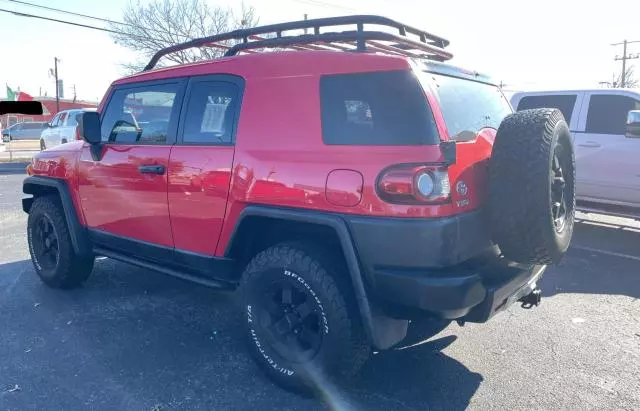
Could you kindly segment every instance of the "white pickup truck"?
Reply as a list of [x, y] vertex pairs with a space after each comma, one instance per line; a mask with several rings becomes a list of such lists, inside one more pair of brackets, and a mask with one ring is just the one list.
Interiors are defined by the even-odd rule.
[[576, 165], [576, 193], [579, 210], [631, 217], [640, 218], [640, 119], [640, 90], [624, 89], [597, 89], [593, 90], [579, 90], [520, 92], [512, 95], [511, 100], [512, 107], [517, 110], [546, 107], [558, 108], [564, 114], [573, 136], [575, 149]]

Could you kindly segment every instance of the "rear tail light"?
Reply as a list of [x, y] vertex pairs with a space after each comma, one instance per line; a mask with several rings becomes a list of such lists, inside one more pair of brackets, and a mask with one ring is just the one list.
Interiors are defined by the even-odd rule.
[[446, 167], [440, 166], [404, 166], [400, 165], [386, 170], [379, 176], [377, 186], [380, 197], [389, 202], [394, 203], [416, 204], [423, 203], [441, 203], [449, 201], [451, 196], [451, 190], [449, 178]]
[[75, 136], [76, 140], [82, 140], [82, 138], [80, 134], [80, 131], [78, 126], [76, 126], [75, 131]]

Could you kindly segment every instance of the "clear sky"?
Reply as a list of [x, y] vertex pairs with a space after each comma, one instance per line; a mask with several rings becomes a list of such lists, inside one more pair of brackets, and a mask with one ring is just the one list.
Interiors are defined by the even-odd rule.
[[[538, 0], [531, 2], [500, 0], [349, 0], [245, 0], [245, 4], [254, 5], [263, 24], [299, 19], [307, 12], [309, 18], [364, 13], [385, 15], [450, 39], [450, 48], [455, 56], [452, 63], [485, 72], [507, 84], [509, 89], [597, 87], [599, 81], [610, 81], [613, 73], [620, 70], [620, 62], [613, 62], [614, 55], [622, 53], [622, 47], [611, 47], [611, 43], [627, 40], [640, 40], [640, 2], [631, 0], [585, 1], [563, 0]], [[59, 72], [65, 87], [65, 97], [71, 97], [74, 83], [79, 98], [93, 100], [101, 98], [109, 84], [124, 73], [119, 64], [132, 59], [132, 52], [115, 45], [108, 33], [23, 17], [0, 12], [0, 81], [34, 95], [38, 94], [40, 87], [51, 96], [55, 94], [53, 80], [47, 75], [55, 56], [60, 58]], [[25, 0], [30, 2], [114, 20], [121, 20], [123, 7], [129, 0]], [[7, 0], [0, 0], [0, 8], [47, 16], [86, 24], [104, 26], [102, 23], [20, 5]], [[207, 0], [214, 5], [238, 5], [240, 1], [226, 0]], [[640, 52], [639, 43], [630, 47], [630, 52]], [[0, 87], [0, 96], [4, 96], [4, 87]], [[640, 65], [640, 59], [631, 62]]]

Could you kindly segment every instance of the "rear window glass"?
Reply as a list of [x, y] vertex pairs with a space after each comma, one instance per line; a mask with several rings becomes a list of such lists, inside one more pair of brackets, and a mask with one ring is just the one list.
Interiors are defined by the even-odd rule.
[[528, 109], [545, 108], [555, 108], [560, 110], [568, 123], [570, 123], [571, 117], [577, 97], [577, 95], [573, 94], [571, 95], [553, 95], [525, 96], [519, 101], [517, 109], [519, 111]]
[[497, 86], [470, 80], [425, 72], [422, 78], [427, 81], [433, 82], [437, 91], [436, 95], [439, 101], [441, 110], [451, 139], [457, 141], [466, 141], [473, 140], [476, 136], [478, 131], [483, 128], [492, 128], [497, 129], [504, 118], [513, 112], [511, 106]]
[[433, 117], [426, 100], [423, 90], [414, 75], [408, 71], [383, 72], [325, 76], [321, 78], [320, 87], [323, 139], [326, 144], [343, 145], [412, 145], [437, 144], [439, 140]]

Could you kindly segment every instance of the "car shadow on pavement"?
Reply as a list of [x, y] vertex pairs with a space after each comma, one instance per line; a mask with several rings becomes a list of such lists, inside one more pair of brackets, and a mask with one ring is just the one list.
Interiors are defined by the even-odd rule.
[[577, 222], [574, 229], [574, 236], [569, 250], [567, 254], [557, 267], [549, 267], [540, 284], [543, 291], [543, 296], [551, 296], [563, 293], [583, 293], [609, 295], [619, 295], [640, 298], [640, 230], [629, 227], [589, 222]]
[[[433, 409], [462, 410], [467, 408], [471, 399], [484, 379], [480, 374], [472, 372], [461, 363], [441, 352], [458, 338], [453, 335], [441, 336], [415, 343], [411, 341], [414, 336], [409, 335], [399, 348], [377, 354], [363, 368], [360, 378], [354, 382], [351, 393], [359, 399], [357, 409], [368, 410], [418, 410]], [[440, 331], [443, 327], [438, 327], [434, 334]]]
[[[65, 291], [49, 289], [39, 281], [29, 260], [0, 265], [0, 274], [5, 278], [0, 285], [0, 322], [3, 326], [0, 348], [0, 387], [20, 387], [19, 391], [0, 393], [0, 409], [206, 409], [319, 410], [333, 407], [329, 403], [297, 396], [275, 386], [259, 371], [246, 350], [242, 320], [232, 294], [219, 292], [106, 259], [97, 261], [93, 275], [82, 289]], [[456, 338], [447, 336], [408, 347], [403, 347], [373, 356], [354, 383], [339, 389], [356, 410], [464, 409], [483, 379], [440, 351]]]

